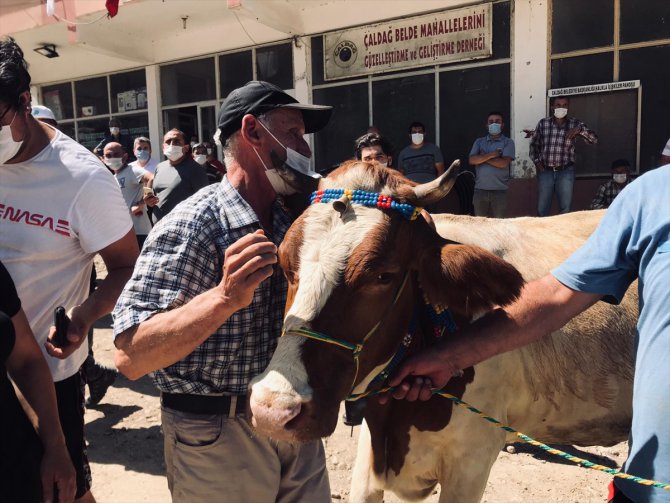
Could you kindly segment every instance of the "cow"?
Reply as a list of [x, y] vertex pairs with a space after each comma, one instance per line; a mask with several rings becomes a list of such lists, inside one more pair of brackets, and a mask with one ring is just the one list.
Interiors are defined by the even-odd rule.
[[[336, 425], [341, 400], [381, 385], [378, 377], [404, 344], [407, 356], [449, 334], [436, 333], [428, 307], [447, 307], [456, 326], [465, 325], [493, 308], [511, 303], [519, 294], [524, 282], [541, 277], [583, 243], [599, 222], [602, 212], [580, 212], [548, 218], [521, 218], [502, 220], [450, 215], [433, 215], [434, 226], [414, 209], [439, 201], [452, 186], [457, 163], [434, 182], [416, 186], [396, 171], [373, 164], [350, 161], [322, 180], [313, 204], [294, 222], [280, 248], [280, 262], [289, 284], [283, 336], [266, 371], [251, 382], [249, 392], [250, 421], [259, 433], [281, 440], [304, 441], [330, 436]], [[601, 301], [555, 333], [524, 348], [502, 354], [463, 371], [449, 381], [444, 390], [527, 434], [549, 443], [610, 446], [626, 438], [630, 427], [635, 326], [638, 312], [636, 291], [633, 286], [618, 307]], [[410, 502], [426, 498], [440, 484], [440, 502], [474, 503], [480, 500], [492, 465], [507, 439], [505, 432], [440, 396], [425, 402], [391, 401], [385, 404], [368, 398], [352, 474], [351, 502], [382, 502], [385, 489]]]

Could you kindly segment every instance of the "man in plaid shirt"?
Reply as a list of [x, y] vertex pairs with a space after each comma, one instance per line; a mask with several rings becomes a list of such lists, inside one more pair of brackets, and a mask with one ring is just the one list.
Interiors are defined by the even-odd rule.
[[600, 186], [593, 200], [590, 205], [589, 209], [593, 210], [598, 209], [607, 209], [617, 196], [630, 182], [630, 163], [625, 159], [614, 160], [611, 166], [612, 178]]
[[561, 96], [551, 98], [550, 104], [552, 116], [541, 119], [535, 129], [532, 136], [529, 154], [537, 169], [538, 185], [538, 216], [548, 216], [555, 191], [559, 205], [559, 214], [570, 212], [575, 176], [574, 168], [576, 139], [580, 137], [591, 144], [597, 143], [598, 138], [595, 132], [589, 129], [584, 123], [573, 117], [567, 117], [569, 105], [569, 98]]
[[174, 502], [248, 501], [253, 502], [330, 502], [330, 491], [322, 441], [295, 445], [260, 437], [251, 430], [245, 416], [248, 382], [263, 371], [271, 359], [282, 326], [287, 284], [277, 263], [277, 249], [292, 219], [277, 195], [288, 191], [277, 175], [299, 159], [309, 162], [310, 150], [302, 135], [322, 129], [330, 119], [331, 107], [303, 105], [272, 84], [254, 81], [232, 92], [223, 103], [217, 119], [228, 173], [219, 184], [209, 185], [181, 203], [154, 227], [113, 314], [117, 367], [132, 380], [150, 373], [161, 392], [162, 423], [168, 483]]

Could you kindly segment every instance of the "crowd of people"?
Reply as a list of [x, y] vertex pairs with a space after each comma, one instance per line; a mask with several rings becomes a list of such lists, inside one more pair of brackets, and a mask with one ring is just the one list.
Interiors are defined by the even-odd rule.
[[[225, 162], [219, 162], [212, 142], [190, 144], [180, 129], [167, 130], [162, 141], [163, 162], [154, 161], [150, 138], [125, 136], [117, 119], [110, 120], [109, 132], [92, 153], [59, 131], [50, 111], [31, 102], [29, 73], [22, 50], [11, 38], [0, 39], [0, 209], [22, 217], [0, 219], [0, 426], [2, 492], [11, 501], [94, 501], [84, 435], [85, 387], [89, 381], [91, 406], [100, 401], [116, 376], [116, 370], [96, 367], [89, 350], [93, 322], [113, 311], [116, 368], [132, 380], [150, 374], [160, 391], [167, 481], [174, 502], [215, 501], [224, 493], [232, 501], [331, 501], [323, 443], [290, 444], [255, 436], [245, 418], [247, 386], [269, 363], [282, 327], [288, 285], [277, 262], [277, 249], [295, 216], [282, 199], [304, 190], [320, 177], [310, 166], [311, 151], [303, 135], [323, 130], [331, 117], [332, 107], [304, 104], [268, 82], [252, 81], [230, 93], [221, 106], [216, 124]], [[634, 279], [640, 278], [641, 309], [635, 381], [633, 437], [627, 468], [648, 479], [670, 475], [670, 433], [665, 416], [649, 392], [670, 385], [670, 379], [660, 379], [670, 333], [667, 291], [670, 223], [665, 197], [670, 183], [670, 166], [662, 167], [631, 183], [628, 161], [612, 162], [612, 178], [599, 189], [592, 208], [610, 208], [602, 224], [582, 249], [547, 277], [527, 285], [520, 299], [505, 311], [496, 310], [446, 342], [403, 363], [393, 378], [397, 399], [428, 399], [430, 386], [443, 387], [453, 373], [493, 355], [531, 342], [599, 300], [617, 302]], [[562, 96], [551, 101], [551, 113], [530, 132], [530, 156], [538, 171], [539, 216], [547, 215], [555, 192], [562, 213], [570, 210], [577, 138], [595, 144], [598, 136], [582, 122], [567, 115], [570, 100]], [[510, 164], [516, 157], [514, 142], [504, 134], [505, 118], [495, 110], [486, 117], [486, 135], [475, 140], [468, 159], [477, 172], [473, 203], [476, 216], [505, 217]], [[407, 130], [411, 141], [395, 158], [391, 145], [376, 128], [355, 140], [355, 158], [397, 168], [413, 181], [426, 182], [445, 172], [440, 147], [425, 141], [425, 125], [414, 121]], [[613, 502], [669, 501], [650, 488], [618, 481]], [[91, 289], [92, 260], [97, 253], [109, 273], [100, 286]], [[57, 306], [67, 311], [63, 333], [57, 333], [53, 317]], [[641, 439], [656, 438], [656, 452], [641, 448]]]

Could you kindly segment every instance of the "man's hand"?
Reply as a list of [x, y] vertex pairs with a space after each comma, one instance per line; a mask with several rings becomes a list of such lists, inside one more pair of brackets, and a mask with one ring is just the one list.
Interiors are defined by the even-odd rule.
[[[42, 485], [42, 500], [46, 503], [68, 503], [73, 501], [76, 493], [76, 474], [64, 444], [46, 449], [41, 462], [40, 472]], [[53, 501], [54, 485], [58, 488], [58, 501]]]
[[244, 308], [252, 302], [255, 289], [266, 279], [272, 275], [274, 266], [277, 262], [277, 247], [264, 234], [261, 229], [255, 232], [244, 236], [227, 248], [224, 259], [223, 272], [223, 278], [217, 287], [226, 303], [234, 307], [235, 311]]
[[68, 345], [62, 348], [57, 347], [53, 343], [55, 336], [55, 327], [51, 326], [45, 346], [48, 354], [59, 359], [65, 359], [77, 350], [87, 338], [90, 324], [81, 318], [78, 313], [80, 312], [76, 306], [68, 314], [70, 321], [68, 328], [67, 335]]
[[[450, 379], [460, 371], [449, 362], [447, 351], [443, 345], [436, 345], [408, 358], [394, 371], [389, 380], [389, 385], [397, 388], [390, 394], [393, 398], [411, 401], [420, 400], [429, 400], [432, 396], [432, 389], [440, 389], [445, 386]], [[380, 403], [387, 403], [389, 393], [379, 397]]]
[[132, 214], [136, 216], [139, 216], [143, 214], [144, 203], [139, 203], [141, 204], [133, 205], [130, 209]]
[[568, 140], [573, 140], [576, 136], [580, 134], [582, 130], [581, 129], [580, 127], [576, 127], [568, 130], [566, 136]]
[[148, 194], [143, 197], [144, 202], [148, 207], [152, 207], [156, 206], [159, 202], [160, 200], [155, 194], [151, 193], [152, 194]]
[[545, 169], [545, 167], [543, 163], [537, 163], [535, 164], [537, 172], [543, 172]]

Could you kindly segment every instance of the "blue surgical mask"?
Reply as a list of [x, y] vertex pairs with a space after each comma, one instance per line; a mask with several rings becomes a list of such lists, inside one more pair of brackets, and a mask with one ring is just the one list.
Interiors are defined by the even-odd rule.
[[141, 161], [146, 161], [150, 159], [151, 155], [149, 151], [145, 150], [137, 150], [135, 153], [137, 159]]
[[502, 129], [502, 125], [498, 123], [490, 123], [492, 124], [488, 124], [488, 131], [490, 135], [498, 135], [500, 134]]

